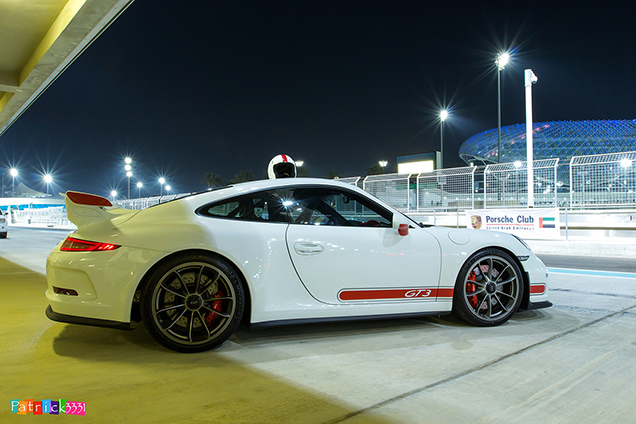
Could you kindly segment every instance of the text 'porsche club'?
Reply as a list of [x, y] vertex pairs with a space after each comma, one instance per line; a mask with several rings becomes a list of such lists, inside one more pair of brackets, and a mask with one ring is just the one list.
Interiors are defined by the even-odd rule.
[[200, 193], [138, 211], [117, 208], [103, 197], [75, 192], [66, 193], [67, 216], [79, 228], [55, 248], [47, 258], [48, 301], [47, 317], [61, 322], [127, 328], [135, 321], [143, 321], [150, 334], [162, 345], [181, 352], [198, 352], [223, 344], [244, 318], [252, 324], [277, 323], [386, 316], [457, 314], [474, 325], [490, 326], [504, 323], [519, 309], [549, 306], [547, 294], [547, 269], [520, 239], [505, 233], [422, 226], [355, 186], [332, 180], [304, 178], [286, 178], [245, 183]]

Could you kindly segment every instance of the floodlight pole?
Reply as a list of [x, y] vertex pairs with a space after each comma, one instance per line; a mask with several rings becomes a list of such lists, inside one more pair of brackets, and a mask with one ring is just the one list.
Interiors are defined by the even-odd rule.
[[440, 169], [444, 169], [444, 164], [443, 160], [444, 154], [444, 142], [443, 133], [444, 123], [445, 121], [448, 117], [448, 112], [445, 108], [440, 112], [439, 116], [440, 122]]
[[498, 88], [498, 124], [497, 139], [498, 143], [497, 154], [497, 163], [501, 163], [501, 79], [500, 75], [501, 73], [501, 68], [498, 68], [497, 74]]
[[497, 138], [498, 142], [497, 159], [497, 163], [501, 163], [501, 72], [506, 66], [510, 59], [510, 54], [506, 52], [498, 54], [496, 58], [495, 63], [497, 67], [497, 75], [498, 97], [498, 127]]
[[532, 123], [533, 119], [532, 112], [532, 85], [538, 81], [538, 78], [531, 69], [526, 69], [524, 73], [526, 101], [526, 119], [527, 161], [527, 176], [528, 198], [528, 208], [534, 208], [534, 187], [533, 164], [533, 138]]

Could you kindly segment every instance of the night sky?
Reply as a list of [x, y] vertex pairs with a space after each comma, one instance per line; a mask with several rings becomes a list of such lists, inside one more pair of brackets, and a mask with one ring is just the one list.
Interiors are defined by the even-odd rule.
[[261, 179], [270, 159], [280, 152], [304, 161], [309, 176], [321, 177], [333, 170], [343, 177], [365, 175], [367, 168], [381, 159], [390, 161], [386, 172], [395, 172], [395, 156], [440, 150], [438, 112], [445, 105], [452, 113], [444, 125], [445, 167], [466, 166], [457, 156], [459, 146], [470, 136], [497, 126], [497, 75], [494, 62], [497, 51], [512, 50], [511, 64], [502, 72], [502, 126], [525, 122], [523, 70], [530, 67], [540, 79], [533, 87], [534, 120], [636, 119], [635, 6], [611, 7], [613, 3], [557, 2], [298, 1], [195, 1], [137, 0], [88, 48], [0, 138], [0, 161], [5, 168], [15, 166], [21, 171], [17, 180], [45, 192], [40, 175], [47, 170], [54, 175], [53, 191], [80, 190], [107, 196], [112, 188], [125, 196], [127, 182], [122, 165], [125, 155], [133, 157], [133, 185], [138, 179], [145, 184], [142, 195], [159, 194], [158, 177], [162, 175], [177, 193], [204, 190], [202, 174], [209, 171], [228, 179], [247, 169]]

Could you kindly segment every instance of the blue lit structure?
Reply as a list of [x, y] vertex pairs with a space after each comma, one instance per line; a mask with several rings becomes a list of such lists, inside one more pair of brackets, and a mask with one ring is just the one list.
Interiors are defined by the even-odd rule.
[[[636, 120], [593, 120], [588, 121], [560, 121], [538, 122], [533, 124], [533, 134], [534, 160], [553, 158], [559, 158], [558, 178], [568, 186], [569, 172], [569, 163], [572, 156], [579, 156], [636, 151]], [[497, 163], [497, 129], [495, 128], [472, 136], [462, 144], [459, 150], [459, 157], [468, 164], [483, 165]], [[516, 124], [507, 126], [501, 128], [501, 163], [507, 163], [526, 160], [526, 124]]]

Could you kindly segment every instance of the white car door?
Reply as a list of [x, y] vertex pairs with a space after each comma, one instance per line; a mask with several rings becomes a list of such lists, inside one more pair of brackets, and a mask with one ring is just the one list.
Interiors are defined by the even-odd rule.
[[438, 241], [426, 231], [420, 228], [411, 228], [408, 235], [402, 236], [392, 226], [390, 211], [358, 194], [335, 188], [312, 188], [296, 189], [284, 195], [291, 223], [288, 229], [286, 238], [289, 252], [294, 266], [303, 284], [313, 297], [322, 302], [333, 304], [368, 302], [435, 301], [438, 295], [441, 256]]

